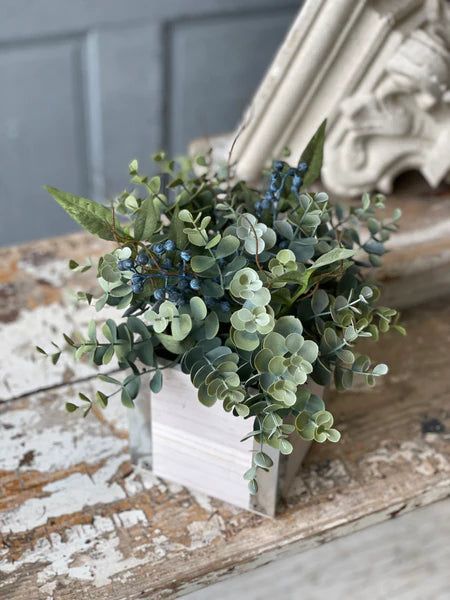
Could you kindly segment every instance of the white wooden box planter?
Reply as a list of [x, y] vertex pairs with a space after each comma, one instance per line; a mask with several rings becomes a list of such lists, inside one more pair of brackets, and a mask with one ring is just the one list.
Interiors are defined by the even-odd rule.
[[[294, 447], [292, 454], [287, 456], [268, 446], [262, 448], [272, 459], [274, 464], [268, 473], [258, 469], [258, 493], [253, 496], [249, 493], [248, 482], [243, 479], [243, 473], [252, 466], [252, 452], [260, 450], [259, 445], [251, 438], [243, 442], [239, 441], [253, 429], [253, 420], [238, 418], [224, 411], [222, 403], [218, 402], [212, 407], [203, 406], [197, 399], [197, 391], [192, 384], [189, 377], [178, 368], [164, 370], [164, 385], [160, 394], [149, 394], [147, 385], [137, 399], [135, 411], [130, 411], [130, 447], [133, 460], [151, 461], [153, 473], [158, 476], [240, 507], [270, 516], [275, 516], [278, 499], [285, 496], [312, 442], [303, 441], [295, 432], [291, 435], [290, 440]], [[323, 388], [313, 383], [309, 387], [315, 394], [322, 396]]]

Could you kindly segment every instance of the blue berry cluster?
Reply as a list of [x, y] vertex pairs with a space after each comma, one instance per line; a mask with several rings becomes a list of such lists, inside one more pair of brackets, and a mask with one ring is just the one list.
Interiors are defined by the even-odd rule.
[[309, 166], [303, 161], [299, 162], [296, 168], [289, 168], [283, 173], [284, 169], [288, 165], [283, 161], [278, 160], [273, 162], [273, 167], [271, 173], [268, 188], [263, 198], [255, 203], [255, 211], [258, 216], [261, 216], [262, 212], [269, 209], [275, 210], [288, 177], [292, 177], [291, 191], [298, 195], [303, 182], [303, 176]]
[[[167, 300], [177, 304], [183, 304], [189, 301], [192, 296], [201, 289], [201, 282], [188, 267], [191, 259], [191, 253], [187, 250], [179, 250], [171, 239], [164, 242], [159, 242], [152, 245], [147, 249], [139, 252], [136, 257], [118, 261], [118, 268], [123, 271], [132, 271], [131, 286], [133, 293], [138, 294], [143, 292], [146, 280], [152, 278], [163, 284], [152, 291], [153, 299], [157, 303]], [[205, 302], [209, 308], [213, 308], [217, 311], [228, 313], [231, 309], [229, 302], [225, 300], [205, 298]], [[152, 272], [148, 272], [151, 268]]]
[[[164, 242], [159, 242], [152, 245], [148, 251], [143, 250], [138, 253], [134, 260], [130, 258], [118, 261], [118, 268], [123, 271], [132, 271], [131, 286], [133, 293], [138, 294], [143, 292], [146, 279], [164, 279], [164, 285], [154, 290], [152, 295], [157, 302], [167, 299], [173, 302], [183, 302], [186, 298], [186, 292], [199, 291], [201, 282], [193, 275], [187, 271], [187, 266], [192, 257], [188, 250], [178, 250], [174, 241], [169, 239]], [[154, 272], [150, 273], [145, 271], [145, 267], [152, 267]], [[153, 254], [157, 259], [152, 258]]]

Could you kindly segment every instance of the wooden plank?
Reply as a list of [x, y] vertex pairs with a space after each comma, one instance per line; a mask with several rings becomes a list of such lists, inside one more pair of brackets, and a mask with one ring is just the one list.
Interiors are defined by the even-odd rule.
[[[81, 277], [68, 269], [68, 259], [72, 258], [84, 264], [89, 256], [95, 257], [111, 248], [110, 244], [82, 234], [29, 243], [18, 247], [0, 250], [0, 337], [2, 341], [0, 348], [0, 362], [2, 366], [0, 378], [0, 400], [5, 400], [43, 388], [93, 375], [96, 371], [82, 363], [77, 363], [65, 356], [56, 368], [40, 357], [33, 348], [37, 344], [50, 348], [49, 343], [52, 338], [58, 343], [62, 342], [60, 331], [68, 332], [84, 327], [91, 318], [102, 319], [92, 307], [74, 302], [71, 292], [78, 290], [93, 291], [94, 273]], [[110, 315], [116, 316], [117, 311], [109, 311]]]
[[74, 397], [75, 389], [69, 385], [28, 396], [5, 405], [1, 415], [0, 486], [1, 494], [0, 599], [17, 600], [28, 598], [114, 600], [146, 598], [170, 598], [295, 553], [450, 496], [450, 416], [448, 360], [444, 349], [450, 336], [450, 308], [445, 300], [405, 312], [405, 320], [409, 333], [406, 353], [404, 337], [390, 336], [372, 351], [374, 358], [391, 364], [391, 374], [373, 389], [356, 388], [351, 392], [333, 395], [329, 401], [343, 436], [341, 444], [314, 446], [279, 517], [273, 521], [164, 483], [129, 463], [123, 436], [103, 421], [90, 417], [84, 423], [62, 412], [64, 402]]
[[390, 210], [398, 206], [403, 210], [403, 216], [400, 222], [400, 231], [391, 238], [388, 246], [391, 250], [384, 258], [384, 264], [377, 276], [382, 283], [384, 288], [383, 303], [403, 308], [413, 306], [450, 293], [450, 191], [448, 187], [442, 189], [440, 194], [432, 194], [431, 190], [418, 197], [412, 197], [408, 194], [389, 196], [387, 205]]
[[233, 600], [242, 597], [245, 589], [245, 600], [271, 600], [275, 598], [323, 600], [325, 589], [328, 597], [338, 600], [448, 600], [450, 585], [450, 546], [448, 542], [450, 534], [450, 499], [416, 511], [407, 515], [364, 530], [303, 553], [265, 565], [255, 570], [185, 596], [185, 600]]

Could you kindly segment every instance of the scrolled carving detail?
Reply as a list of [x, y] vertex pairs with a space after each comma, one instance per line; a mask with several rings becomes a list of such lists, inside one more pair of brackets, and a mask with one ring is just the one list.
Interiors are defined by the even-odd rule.
[[325, 183], [336, 192], [358, 194], [369, 186], [386, 192], [390, 192], [393, 178], [400, 172], [410, 169], [419, 169], [431, 185], [437, 185], [450, 171], [450, 23], [445, 7], [440, 13], [441, 3], [430, 4], [428, 24], [412, 32], [405, 38], [387, 61], [371, 91], [358, 92], [344, 99], [338, 107], [335, 131], [327, 148], [324, 172]]

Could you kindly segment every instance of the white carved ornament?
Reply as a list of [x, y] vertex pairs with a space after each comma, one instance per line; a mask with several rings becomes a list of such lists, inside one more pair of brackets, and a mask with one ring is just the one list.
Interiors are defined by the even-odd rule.
[[432, 186], [437, 186], [450, 172], [450, 4], [443, 0], [307, 0], [270, 68], [243, 120], [243, 126], [233, 152], [233, 160], [237, 162], [238, 175], [254, 180], [268, 159], [280, 154], [285, 145], [292, 150], [293, 162], [324, 117], [329, 117], [323, 174], [324, 184], [335, 193], [357, 194], [369, 188], [389, 192], [395, 175], [410, 169], [418, 169]]

